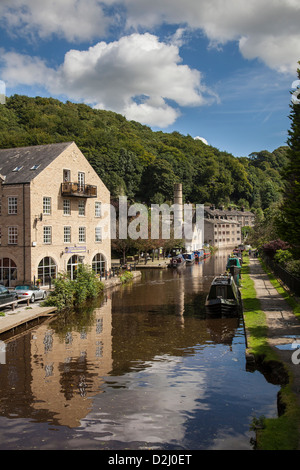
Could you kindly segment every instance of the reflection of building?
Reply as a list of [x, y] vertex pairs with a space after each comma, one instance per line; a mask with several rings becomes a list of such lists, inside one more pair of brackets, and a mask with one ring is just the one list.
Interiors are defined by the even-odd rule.
[[110, 239], [103, 236], [101, 224], [109, 219], [103, 212], [104, 204], [110, 204], [110, 193], [74, 142], [53, 144], [0, 150], [0, 201], [1, 205], [0, 220], [1, 227], [0, 266], [0, 282], [13, 286], [18, 282], [29, 282], [39, 278], [43, 284], [47, 284], [50, 278], [54, 278], [58, 271], [68, 271], [72, 277], [79, 263], [83, 262], [92, 266], [97, 273], [110, 268]]
[[53, 416], [53, 421], [65, 426], [74, 427], [78, 426], [81, 419], [87, 415], [91, 406], [90, 398], [101, 392], [101, 385], [103, 381], [103, 376], [107, 375], [112, 369], [112, 337], [111, 300], [107, 300], [102, 307], [94, 309], [93, 318], [93, 323], [90, 327], [84, 326], [81, 331], [71, 329], [65, 334], [63, 339], [50, 327], [42, 324], [36, 331], [31, 340], [31, 391], [35, 399], [32, 406], [37, 410], [48, 409], [48, 413]]

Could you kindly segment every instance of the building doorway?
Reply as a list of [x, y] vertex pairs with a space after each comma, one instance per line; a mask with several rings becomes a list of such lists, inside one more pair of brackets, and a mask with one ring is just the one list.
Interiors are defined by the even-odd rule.
[[76, 277], [76, 275], [78, 268], [79, 265], [82, 264], [82, 258], [76, 255], [74, 255], [68, 260], [67, 267], [67, 272], [71, 280], [74, 280]]

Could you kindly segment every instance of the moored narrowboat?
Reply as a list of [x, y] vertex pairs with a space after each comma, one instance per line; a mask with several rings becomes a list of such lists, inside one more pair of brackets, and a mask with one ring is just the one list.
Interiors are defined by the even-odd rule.
[[195, 260], [195, 256], [194, 253], [186, 253], [183, 255], [187, 265], [188, 263], [189, 265], [194, 264]]
[[238, 288], [235, 282], [233, 277], [229, 274], [226, 274], [215, 277], [211, 285], [209, 293], [206, 299], [205, 307], [208, 314], [220, 317], [230, 317], [239, 316], [241, 309], [241, 296]]
[[186, 262], [186, 261], [181, 253], [171, 258], [170, 262], [168, 266], [170, 268], [179, 268], [185, 266]]
[[197, 262], [203, 259], [204, 257], [204, 250], [198, 250], [194, 251], [195, 258], [195, 262]]
[[231, 255], [230, 257], [229, 255], [227, 262], [226, 269], [233, 277], [236, 283], [239, 284], [241, 273], [241, 267], [242, 267], [239, 259], [237, 256]]

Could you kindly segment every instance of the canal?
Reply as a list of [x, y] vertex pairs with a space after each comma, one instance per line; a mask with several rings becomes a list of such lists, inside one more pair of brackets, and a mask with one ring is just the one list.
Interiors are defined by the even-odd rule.
[[210, 259], [182, 270], [144, 270], [141, 279], [107, 292], [104, 298], [81, 311], [57, 316], [52, 320], [6, 340], [5, 356], [0, 363], [0, 449], [67, 449], [140, 450], [149, 449], [172, 450], [251, 450], [253, 434], [250, 427], [253, 417], [277, 417], [277, 395], [279, 387], [268, 382], [259, 371], [247, 371], [245, 357], [245, 338], [242, 322], [237, 319], [210, 319], [205, 316], [204, 303], [213, 276], [224, 271], [227, 254], [219, 252]]

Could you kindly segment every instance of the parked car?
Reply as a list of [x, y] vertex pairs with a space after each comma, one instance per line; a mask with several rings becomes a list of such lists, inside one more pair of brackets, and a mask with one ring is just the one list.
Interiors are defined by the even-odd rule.
[[3, 304], [16, 300], [16, 293], [13, 291], [9, 291], [5, 286], [1, 285], [0, 286], [0, 304]]
[[47, 294], [48, 293], [44, 290], [36, 286], [25, 284], [27, 285], [20, 285], [15, 287], [15, 292], [18, 298], [21, 299], [27, 299], [29, 298], [31, 303], [34, 303], [36, 299], [37, 300], [45, 299]]

